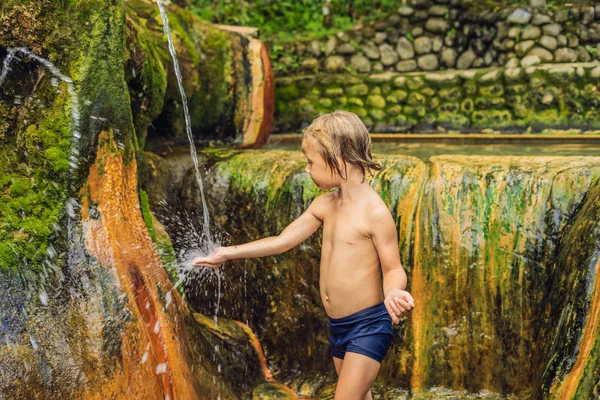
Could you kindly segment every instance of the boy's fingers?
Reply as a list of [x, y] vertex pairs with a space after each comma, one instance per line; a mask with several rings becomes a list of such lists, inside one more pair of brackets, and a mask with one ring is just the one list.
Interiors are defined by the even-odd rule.
[[409, 303], [402, 299], [397, 299], [396, 302], [408, 312], [409, 311], [413, 308]]
[[401, 316], [402, 314], [402, 312], [396, 303], [392, 300], [390, 300], [389, 304], [392, 309], [397, 316]]
[[395, 312], [393, 311], [388, 303], [392, 304], [391, 303], [391, 301], [388, 302], [384, 301], [384, 304], [388, 312], [391, 317], [394, 324], [397, 324], [399, 321], [397, 317]]
[[408, 313], [410, 309], [406, 307], [406, 303], [401, 299], [397, 297], [394, 298], [395, 303], [402, 313], [402, 315], [404, 315]]

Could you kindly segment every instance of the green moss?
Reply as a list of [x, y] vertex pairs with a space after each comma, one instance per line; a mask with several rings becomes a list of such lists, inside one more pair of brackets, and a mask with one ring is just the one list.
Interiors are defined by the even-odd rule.
[[[66, 155], [69, 150], [70, 122], [65, 110], [69, 100], [66, 90], [61, 94], [56, 94], [48, 79], [40, 89], [40, 103], [34, 102], [27, 103], [19, 115], [29, 119], [29, 126], [23, 126], [23, 119], [18, 124], [17, 132], [9, 131], [10, 141], [0, 146], [0, 270], [15, 270], [39, 272], [45, 259], [48, 239], [52, 233], [50, 226], [59, 222], [67, 192], [64, 185], [68, 178], [68, 163]], [[50, 110], [42, 111], [44, 102], [51, 104]], [[40, 117], [45, 111], [45, 117]], [[34, 274], [30, 279], [36, 279]]]
[[350, 86], [346, 91], [346, 93], [350, 96], [363, 96], [369, 93], [369, 87], [365, 84], [356, 84], [358, 85]]
[[150, 235], [153, 241], [156, 241], [156, 234], [155, 230], [153, 226], [152, 216], [150, 211], [147, 193], [143, 190], [140, 190], [140, 202], [142, 215]]
[[473, 112], [471, 118], [473, 126], [477, 127], [481, 127], [496, 126], [500, 127], [508, 125], [512, 120], [512, 116], [509, 110], [478, 110]]

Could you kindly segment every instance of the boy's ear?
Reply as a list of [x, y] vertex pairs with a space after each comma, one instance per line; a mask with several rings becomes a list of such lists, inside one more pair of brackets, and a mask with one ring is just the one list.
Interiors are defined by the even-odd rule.
[[347, 163], [339, 156], [337, 156], [336, 159], [340, 168], [341, 172], [340, 177], [345, 180], [347, 180]]

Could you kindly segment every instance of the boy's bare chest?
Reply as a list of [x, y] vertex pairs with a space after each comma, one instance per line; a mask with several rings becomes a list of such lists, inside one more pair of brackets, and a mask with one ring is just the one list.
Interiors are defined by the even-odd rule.
[[333, 244], [355, 244], [371, 242], [369, 222], [366, 217], [364, 210], [357, 207], [348, 207], [332, 211], [326, 215], [323, 221], [323, 240]]

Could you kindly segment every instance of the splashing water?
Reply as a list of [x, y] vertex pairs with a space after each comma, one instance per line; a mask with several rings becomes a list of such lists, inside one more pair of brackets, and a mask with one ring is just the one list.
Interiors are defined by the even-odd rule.
[[200, 191], [203, 209], [203, 237], [206, 242], [212, 242], [209, 230], [209, 216], [203, 189], [203, 185], [200, 174], [198, 160], [192, 134], [190, 116], [186, 97], [176, 52], [169, 26], [168, 17], [162, 4], [162, 0], [156, 0], [162, 19], [164, 32], [167, 37], [169, 50], [173, 60], [174, 68], [180, 93], [181, 95], [186, 127], [186, 133], [190, 143], [190, 152], [194, 165], [195, 177]]

